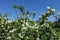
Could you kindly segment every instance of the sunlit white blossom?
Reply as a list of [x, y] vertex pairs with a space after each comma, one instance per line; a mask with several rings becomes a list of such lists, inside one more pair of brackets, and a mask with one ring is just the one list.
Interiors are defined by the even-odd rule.
[[47, 13], [50, 13], [50, 11], [47, 11]]
[[11, 30], [14, 31], [16, 31], [16, 29]]
[[53, 12], [55, 12], [55, 9], [52, 9]]
[[10, 30], [9, 33], [10, 31], [10, 33], [14, 31]]
[[19, 32], [18, 36], [19, 34], [19, 37], [23, 38], [23, 37]]
[[8, 20], [8, 23], [12, 22], [12, 20]]
[[24, 27], [24, 24], [21, 25]]
[[5, 28], [2, 29], [5, 30]]
[[36, 26], [37, 26], [36, 22], [35, 25]]
[[12, 38], [10, 37], [10, 36], [6, 38], [8, 39]]
[[44, 25], [41, 25], [42, 28]]
[[26, 36], [27, 39], [30, 37]]
[[39, 40], [38, 36], [37, 39], [38, 40]]
[[29, 17], [29, 15], [25, 16], [28, 17]]
[[29, 21], [28, 19], [27, 22]]
[[9, 30], [4, 30], [7, 31]]
[[49, 24], [45, 25], [48, 27], [49, 27]]
[[22, 23], [22, 20], [21, 21]]
[[3, 24], [2, 27], [4, 27]]
[[7, 27], [10, 28], [10, 26]]
[[46, 25], [46, 23], [43, 24]]
[[46, 13], [42, 14], [45, 15], [45, 14]]
[[23, 27], [22, 29], [27, 29], [27, 27]]
[[48, 9], [50, 9], [49, 5], [47, 8]]
[[34, 29], [38, 29], [38, 27], [31, 26], [30, 28]]
[[45, 33], [48, 35], [49, 35], [49, 33]]
[[38, 30], [35, 31], [38, 32]]
[[22, 22], [25, 23], [25, 20]]
[[27, 23], [26, 21], [26, 25], [29, 25], [28, 21]]
[[53, 31], [53, 34], [56, 35], [55, 31]]
[[3, 19], [1, 24], [5, 23], [4, 22], [4, 21]]
[[8, 32], [13, 32], [17, 30], [15, 29], [13, 29]]

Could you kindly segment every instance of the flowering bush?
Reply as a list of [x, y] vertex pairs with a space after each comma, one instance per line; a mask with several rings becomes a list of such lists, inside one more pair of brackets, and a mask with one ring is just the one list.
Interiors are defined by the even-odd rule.
[[[51, 16], [49, 15], [54, 15], [55, 10], [50, 8], [51, 7], [47, 7], [46, 12], [45, 10], [44, 14], [42, 14], [41, 18], [40, 16], [38, 21], [36, 21], [30, 20], [30, 16], [32, 16], [32, 18], [34, 18], [36, 13], [35, 12], [31, 13], [29, 11], [25, 12], [24, 9], [24, 7], [20, 6], [13, 5], [15, 6], [12, 6], [16, 9], [20, 10], [21, 12], [22, 13], [18, 14], [18, 16], [17, 20], [16, 20], [9, 22], [8, 18], [7, 18], [4, 16], [0, 16], [0, 39], [3, 40], [59, 40], [59, 39], [56, 34], [55, 32], [56, 32], [54, 28], [53, 27], [53, 22], [47, 20], [49, 19], [47, 17]], [[16, 12], [17, 12], [17, 11], [16, 10]]]

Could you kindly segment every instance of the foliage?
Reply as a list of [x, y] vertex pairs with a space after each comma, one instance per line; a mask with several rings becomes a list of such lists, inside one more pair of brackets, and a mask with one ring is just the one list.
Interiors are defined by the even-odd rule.
[[17, 20], [11, 21], [9, 22], [8, 18], [6, 18], [6, 17], [1, 15], [0, 18], [0, 39], [3, 40], [59, 40], [59, 38], [57, 36], [55, 29], [53, 28], [54, 24], [53, 22], [47, 20], [49, 19], [47, 17], [51, 16], [49, 15], [54, 15], [54, 11], [56, 10], [49, 8], [51, 7], [47, 7], [46, 12], [45, 10], [44, 14], [42, 14], [41, 18], [40, 16], [38, 21], [33, 21], [30, 19], [31, 15], [33, 19], [34, 18], [36, 13], [34, 12], [32, 12], [32, 13], [28, 11], [26, 12], [24, 11], [24, 7], [20, 6], [13, 5], [15, 6], [12, 6], [16, 9], [17, 9], [22, 13], [18, 14], [18, 16]]

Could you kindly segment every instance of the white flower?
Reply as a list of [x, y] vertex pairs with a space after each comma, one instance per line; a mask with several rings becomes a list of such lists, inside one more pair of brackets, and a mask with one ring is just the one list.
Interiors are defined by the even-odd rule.
[[46, 23], [43, 24], [46, 25]]
[[44, 25], [41, 25], [42, 28]]
[[44, 15], [45, 15], [45, 13], [41, 14]]
[[10, 28], [10, 26], [7, 27]]
[[5, 30], [5, 28], [2, 29]]
[[10, 33], [14, 31], [10, 30], [9, 33], [10, 31]]
[[28, 24], [28, 22], [25, 23]]
[[50, 11], [47, 11], [47, 13], [50, 13]]
[[17, 30], [15, 29], [11, 30], [8, 32], [13, 32]]
[[49, 5], [47, 8], [48, 9], [50, 9]]
[[22, 20], [21, 21], [22, 23]]
[[18, 35], [21, 36], [20, 32]]
[[19, 32], [18, 36], [19, 34], [19, 37], [23, 38], [23, 37]]
[[28, 25], [28, 22], [26, 22], [26, 25]]
[[22, 22], [25, 23], [25, 20]]
[[49, 35], [49, 33], [45, 33], [48, 35]]
[[31, 26], [30, 28], [34, 29], [38, 29], [38, 27]]
[[30, 37], [26, 36], [27, 39]]
[[4, 22], [4, 20], [2, 20], [2, 25]]
[[8, 39], [12, 38], [10, 37], [10, 36], [6, 38]]
[[47, 24], [47, 27], [49, 27], [49, 24]]
[[21, 25], [24, 27], [24, 24]]
[[29, 15], [25, 16], [28, 17], [29, 17]]
[[47, 27], [49, 27], [49, 24], [45, 24], [47, 23], [43, 24]]
[[56, 35], [56, 33], [53, 34]]
[[4, 19], [7, 19], [5, 16]]
[[21, 28], [24, 29], [28, 29], [25, 27]]
[[37, 40], [39, 40], [39, 37], [37, 37]]
[[55, 12], [55, 9], [52, 9], [53, 12]]
[[3, 24], [2, 27], [4, 27]]
[[37, 26], [37, 24], [34, 25]]
[[53, 31], [54, 35], [56, 35], [55, 31]]
[[12, 20], [8, 20], [8, 23], [12, 22]]
[[16, 29], [11, 30], [14, 31], [16, 31]]
[[4, 30], [7, 31], [9, 30]]
[[29, 21], [28, 19], [27, 22]]
[[38, 32], [38, 30], [35, 31]]

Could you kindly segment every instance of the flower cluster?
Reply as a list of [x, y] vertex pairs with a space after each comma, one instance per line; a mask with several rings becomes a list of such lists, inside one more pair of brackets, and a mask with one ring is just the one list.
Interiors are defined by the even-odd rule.
[[[39, 20], [36, 21], [32, 20], [28, 17], [30, 17], [30, 15], [34, 16], [31, 18], [34, 18], [36, 12], [34, 12], [31, 14], [31, 13], [27, 11], [25, 14], [24, 10], [25, 9], [21, 7], [23, 6], [19, 6], [18, 9], [22, 12], [22, 16], [21, 13], [17, 20], [12, 21], [8, 20], [6, 19], [8, 18], [1, 18], [0, 16], [0, 29], [1, 27], [0, 32], [3, 33], [4, 31], [4, 35], [2, 34], [0, 35], [3, 35], [4, 39], [0, 38], [2, 40], [52, 40], [50, 39], [54, 40], [59, 38], [56, 37], [56, 32], [54, 28], [53, 27], [53, 23], [52, 25], [51, 20], [50, 22], [47, 20], [45, 19], [49, 19], [47, 18], [55, 12], [55, 9], [51, 9], [50, 7], [47, 7], [47, 11], [42, 14], [39, 19]], [[16, 7], [18, 6], [13, 6]]]

